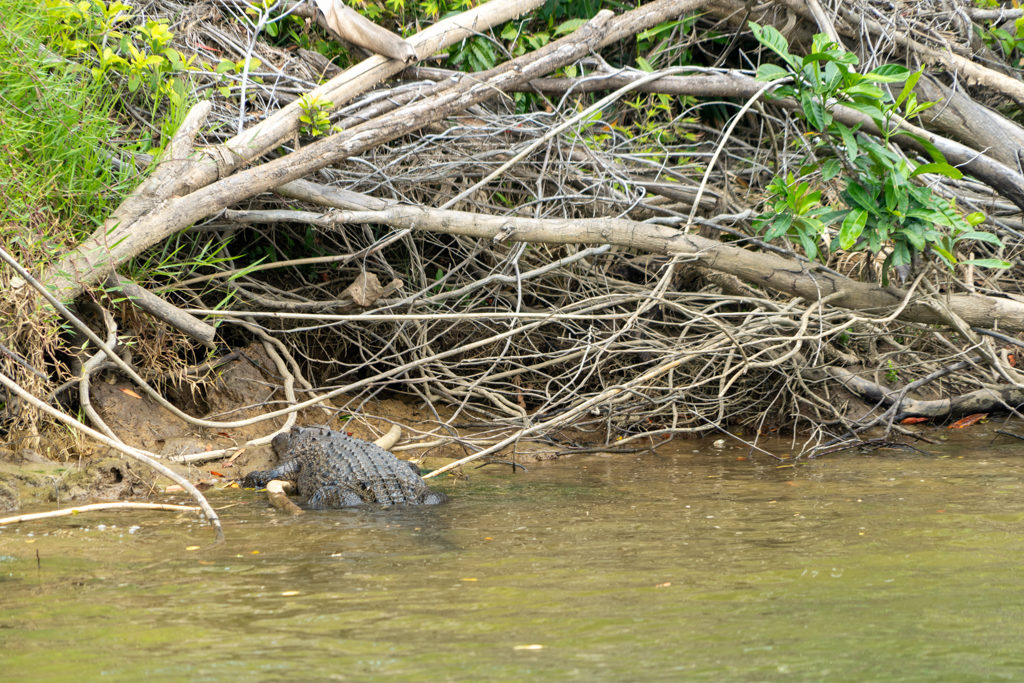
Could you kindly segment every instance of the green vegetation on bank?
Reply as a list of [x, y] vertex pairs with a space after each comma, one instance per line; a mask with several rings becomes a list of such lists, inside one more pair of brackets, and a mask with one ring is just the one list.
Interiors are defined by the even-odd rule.
[[111, 159], [112, 144], [125, 136], [111, 115], [116, 95], [85, 71], [68, 68], [68, 63], [50, 49], [46, 9], [31, 0], [0, 0], [0, 201], [0, 221], [5, 245], [34, 261], [52, 254], [75, 237], [74, 230], [88, 231], [101, 222], [130, 189], [132, 173], [121, 171]]
[[[887, 252], [882, 269], [883, 281], [891, 268], [910, 265], [915, 254], [932, 254], [950, 268], [957, 263], [956, 244], [966, 240], [983, 241], [1001, 247], [998, 236], [974, 228], [986, 220], [980, 211], [963, 216], [952, 200], [943, 198], [926, 186], [913, 181], [922, 174], [935, 174], [958, 180], [963, 174], [948, 163], [938, 149], [922, 137], [893, 129], [897, 118], [911, 119], [935, 103], [917, 101], [913, 88], [921, 74], [899, 65], [883, 65], [864, 74], [856, 72], [857, 56], [835, 44], [824, 34], [815, 35], [810, 54], [802, 58], [790, 53], [788, 42], [776, 28], [749, 23], [755, 38], [779, 57], [783, 66], [764, 62], [757, 71], [758, 80], [781, 83], [774, 91], [775, 97], [791, 97], [802, 105], [794, 112], [814, 135], [813, 145], [800, 140], [809, 150], [797, 172], [776, 176], [769, 184], [769, 210], [757, 223], [768, 241], [785, 235], [801, 246], [809, 259], [818, 258], [819, 246], [824, 242], [829, 250]], [[839, 103], [869, 117], [882, 134], [878, 137], [867, 135], [836, 120], [831, 111]], [[897, 134], [912, 136], [928, 152], [932, 162], [915, 165], [894, 150], [890, 139]], [[822, 187], [840, 181], [839, 202], [824, 204]], [[1012, 264], [1000, 259], [972, 259], [964, 262], [991, 268], [1008, 268]], [[881, 85], [904, 83], [895, 98]]]

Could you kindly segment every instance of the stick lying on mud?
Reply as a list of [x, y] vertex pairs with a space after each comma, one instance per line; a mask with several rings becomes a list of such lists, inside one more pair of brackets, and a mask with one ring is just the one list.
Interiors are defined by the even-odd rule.
[[74, 515], [84, 512], [115, 509], [136, 509], [170, 511], [198, 512], [202, 509], [197, 506], [190, 506], [169, 504], [131, 502], [110, 502], [84, 505], [38, 513], [32, 513], [0, 518], [0, 526], [43, 519]]

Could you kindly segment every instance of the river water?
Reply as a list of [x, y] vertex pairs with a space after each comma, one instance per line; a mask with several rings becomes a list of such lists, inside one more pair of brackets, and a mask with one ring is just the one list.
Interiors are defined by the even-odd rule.
[[904, 451], [835, 455], [791, 468], [736, 447], [718, 451], [705, 442], [676, 442], [656, 454], [581, 457], [531, 466], [526, 474], [493, 467], [472, 471], [470, 481], [441, 483], [451, 502], [432, 508], [325, 511], [287, 519], [251, 491], [222, 492], [210, 497], [224, 519], [227, 543], [211, 548], [212, 532], [189, 516], [139, 512], [93, 514], [0, 528], [0, 680], [223, 681], [248, 680], [761, 680], [772, 678], [851, 680], [986, 680], [1024, 677], [1024, 443], [980, 431], [955, 437], [928, 456]]

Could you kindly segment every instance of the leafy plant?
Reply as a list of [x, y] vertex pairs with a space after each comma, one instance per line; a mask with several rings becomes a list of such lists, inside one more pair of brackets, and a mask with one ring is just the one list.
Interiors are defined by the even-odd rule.
[[[232, 93], [231, 82], [228, 77], [229, 74], [242, 74], [248, 72], [250, 73], [260, 67], [263, 63], [258, 58], [252, 57], [252, 58], [235, 61], [229, 60], [221, 60], [214, 68], [214, 72], [221, 76], [220, 80], [217, 86], [217, 91], [226, 98], [230, 97]], [[258, 83], [262, 82], [262, 78], [258, 76], [249, 76], [250, 80]]]
[[117, 0], [106, 2], [102, 0], [46, 0], [46, 6], [58, 46], [65, 56], [85, 61], [94, 79], [99, 82], [112, 71], [123, 73], [127, 78], [128, 92], [137, 92], [143, 84], [155, 108], [166, 97], [173, 107], [179, 107], [184, 103], [185, 85], [174, 74], [192, 69], [193, 57], [186, 58], [169, 44], [174, 35], [165, 19], [130, 26], [132, 7]]
[[70, 227], [88, 228], [99, 222], [118, 202], [132, 173], [114, 168], [109, 160], [109, 141], [122, 136], [113, 118], [114, 96], [90, 78], [87, 71], [71, 69], [43, 45], [63, 42], [65, 36], [50, 32], [49, 18], [35, 2], [3, 0], [0, 4], [5, 19], [0, 29], [0, 73], [4, 74], [0, 106], [0, 233], [0, 240], [26, 259], [45, 258], [64, 249], [63, 242], [73, 240]]
[[1024, 28], [1024, 16], [1015, 19], [1012, 24], [1013, 32], [1011, 33], [1006, 27], [993, 23], [983, 28], [975, 26], [985, 43], [992, 48], [998, 46], [1008, 60], [1014, 60], [1017, 67], [1024, 67]]
[[494, 67], [498, 61], [494, 46], [490, 39], [483, 36], [478, 35], [464, 40], [458, 45], [453, 47], [453, 52], [447, 63], [452, 67], [458, 69], [464, 68], [471, 72], [485, 71]]
[[[998, 247], [1002, 244], [995, 235], [974, 229], [986, 220], [983, 213], [960, 214], [953, 201], [942, 198], [915, 180], [927, 173], [958, 179], [962, 176], [929, 141], [911, 135], [927, 150], [932, 162], [914, 166], [892, 149], [892, 137], [911, 134], [894, 129], [894, 116], [914, 117], [935, 103], [917, 101], [912, 89], [922, 74], [898, 65], [884, 65], [863, 74], [854, 69], [859, 59], [821, 34], [813, 36], [811, 54], [801, 58], [790, 53], [787, 41], [776, 28], [749, 23], [755, 39], [778, 55], [784, 65], [762, 64], [757, 71], [758, 80], [780, 83], [773, 96], [794, 98], [800, 105], [796, 113], [815, 134], [808, 143], [815, 154], [806, 156], [797, 173], [775, 178], [769, 183], [770, 209], [754, 223], [767, 240], [785, 236], [800, 244], [808, 258], [814, 259], [831, 226], [840, 226], [828, 244], [828, 250], [887, 252], [882, 268], [885, 283], [891, 268], [910, 264], [914, 254], [934, 254], [949, 267], [956, 265], [955, 245], [966, 240], [982, 241]], [[880, 138], [866, 134], [857, 127], [851, 128], [834, 119], [832, 111], [838, 103], [868, 115], [880, 131]], [[828, 183], [838, 187], [839, 207], [823, 205], [822, 190]], [[984, 267], [1005, 268], [1011, 264], [999, 259], [977, 259], [968, 262]], [[880, 84], [904, 82], [904, 87], [894, 99]]]
[[890, 359], [887, 361], [887, 365], [885, 373], [886, 380], [890, 383], [896, 383], [899, 379], [899, 371], [894, 361]]
[[299, 100], [299, 105], [303, 113], [299, 116], [303, 132], [314, 137], [329, 134], [332, 130], [330, 119], [331, 102], [306, 95]]

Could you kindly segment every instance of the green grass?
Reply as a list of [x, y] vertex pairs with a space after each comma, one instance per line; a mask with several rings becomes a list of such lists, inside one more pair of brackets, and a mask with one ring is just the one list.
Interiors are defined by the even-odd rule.
[[[0, 0], [0, 223], [0, 240], [23, 254], [41, 249], [49, 253], [100, 223], [130, 189], [125, 173], [117, 172], [109, 155], [121, 132], [111, 114], [117, 93], [105, 92], [103, 83], [96, 83], [86, 69], [72, 65], [47, 48], [47, 25], [43, 4], [29, 0]], [[45, 258], [45, 253], [34, 253], [35, 258]]]

